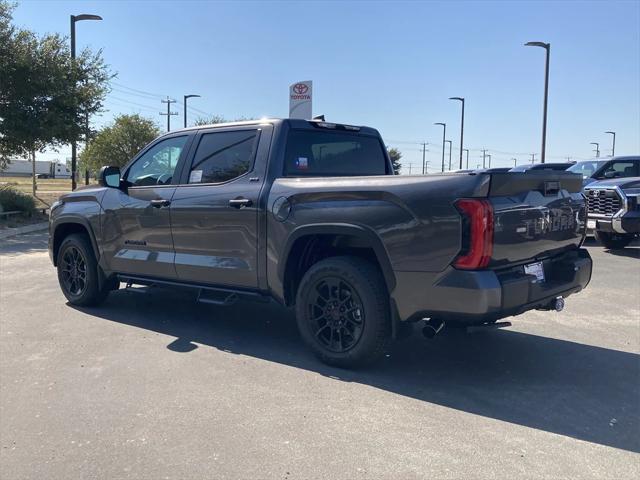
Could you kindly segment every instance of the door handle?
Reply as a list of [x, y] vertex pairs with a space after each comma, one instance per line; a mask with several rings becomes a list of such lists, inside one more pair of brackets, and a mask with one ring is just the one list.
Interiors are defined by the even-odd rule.
[[233, 199], [229, 200], [229, 206], [232, 207], [239, 209], [252, 205], [252, 201], [249, 199], [240, 197], [240, 198]]
[[167, 207], [171, 204], [171, 200], [161, 199], [155, 199], [150, 201], [150, 205], [155, 208]]

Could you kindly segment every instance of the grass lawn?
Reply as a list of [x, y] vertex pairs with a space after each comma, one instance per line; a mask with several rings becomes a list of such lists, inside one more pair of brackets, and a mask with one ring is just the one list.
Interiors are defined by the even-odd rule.
[[[71, 191], [71, 179], [37, 179], [36, 200], [36, 208], [47, 208], [63, 194]], [[32, 190], [32, 177], [18, 177], [2, 176], [0, 179], [0, 186], [5, 185], [10, 185], [27, 194], [31, 194]], [[91, 178], [90, 183], [93, 184], [98, 183]], [[84, 178], [79, 185], [84, 185]]]

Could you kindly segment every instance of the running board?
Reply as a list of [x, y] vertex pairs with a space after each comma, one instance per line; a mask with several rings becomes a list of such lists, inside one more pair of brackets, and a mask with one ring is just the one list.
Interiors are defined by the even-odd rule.
[[162, 286], [174, 286], [198, 290], [197, 301], [203, 303], [224, 306], [229, 306], [234, 304], [241, 297], [255, 301], [267, 303], [270, 301], [270, 297], [259, 292], [247, 290], [241, 290], [230, 288], [193, 284], [168, 280], [161, 280], [142, 277], [137, 277], [118, 274], [118, 280], [127, 284], [125, 290], [140, 294], [149, 292], [148, 288], [137, 288], [132, 285], [141, 285], [145, 287]]
[[[238, 295], [234, 292], [230, 293], [226, 292], [211, 292], [201, 288], [198, 292], [197, 302], [216, 305], [221, 306], [230, 306], [236, 303], [238, 299]], [[208, 294], [214, 294], [216, 293], [225, 293], [225, 296], [222, 298], [214, 298], [205, 296]]]

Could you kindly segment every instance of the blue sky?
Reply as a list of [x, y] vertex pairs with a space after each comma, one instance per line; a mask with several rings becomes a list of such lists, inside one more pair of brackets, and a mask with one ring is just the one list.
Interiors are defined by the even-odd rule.
[[[454, 142], [453, 159], [459, 154], [460, 103], [447, 100], [451, 96], [466, 97], [465, 148], [471, 148], [470, 166], [482, 161], [480, 149], [487, 148], [495, 166], [512, 164], [515, 156], [521, 164], [540, 151], [544, 63], [544, 49], [524, 47], [526, 41], [551, 42], [551, 53], [547, 161], [591, 158], [591, 142], [600, 142], [602, 156], [610, 153], [611, 137], [603, 131], [617, 131], [616, 154], [640, 154], [640, 1], [502, 2], [468, 1], [430, 2], [221, 2], [164, 1], [21, 1], [14, 14], [15, 23], [38, 32], [68, 33], [70, 14], [91, 13], [101, 15], [105, 21], [77, 23], [78, 47], [102, 48], [107, 62], [118, 75], [106, 105], [108, 112], [93, 122], [97, 125], [108, 123], [114, 114], [138, 112], [156, 120], [164, 129], [166, 120], [158, 115], [162, 95], [181, 100], [183, 94], [193, 93], [203, 95], [190, 103], [201, 112], [220, 114], [227, 118], [272, 116], [285, 117], [288, 113], [288, 85], [298, 80], [314, 80], [314, 114], [325, 114], [328, 120], [378, 127], [388, 145], [398, 147], [415, 171], [421, 161], [420, 142], [428, 142], [430, 171], [435, 171], [440, 162], [442, 130], [432, 123], [447, 122], [447, 137]], [[181, 102], [173, 105], [181, 113], [171, 120], [176, 128], [183, 124]], [[190, 111], [190, 120], [201, 114]]]

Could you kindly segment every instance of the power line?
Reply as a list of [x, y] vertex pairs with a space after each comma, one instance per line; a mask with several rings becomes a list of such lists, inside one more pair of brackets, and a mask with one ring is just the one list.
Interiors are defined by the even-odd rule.
[[158, 94], [138, 89], [133, 88], [126, 85], [120, 84], [116, 82], [111, 81], [112, 84], [125, 89], [141, 94], [150, 96], [156, 98], [166, 97], [168, 95], [164, 94]]

